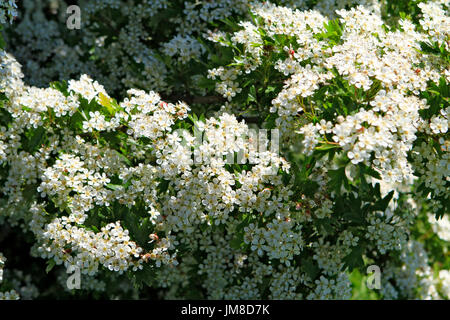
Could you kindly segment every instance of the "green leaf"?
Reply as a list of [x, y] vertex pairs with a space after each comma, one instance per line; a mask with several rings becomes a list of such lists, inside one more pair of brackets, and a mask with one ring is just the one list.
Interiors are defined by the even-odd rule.
[[306, 259], [301, 259], [300, 263], [301, 267], [308, 275], [311, 279], [312, 280], [314, 280], [317, 276], [318, 275], [320, 270], [319, 268], [314, 262], [312, 258], [304, 258]]
[[43, 142], [45, 135], [45, 130], [43, 126], [39, 127], [35, 130], [34, 131], [31, 136], [26, 147], [26, 150], [31, 153], [35, 151], [39, 145]]
[[65, 95], [67, 96], [68, 94], [68, 90], [67, 92], [68, 86], [68, 85], [66, 81], [64, 80], [60, 82], [56, 81], [52, 82], [49, 84], [51, 88], [55, 89], [61, 92]]
[[325, 143], [320, 146], [315, 148], [317, 150], [323, 151], [328, 150], [339, 148], [341, 147], [339, 145], [331, 144], [330, 144]]
[[158, 194], [161, 194], [165, 193], [168, 189], [170, 182], [169, 180], [163, 180], [159, 183], [158, 188]]
[[373, 210], [377, 210], [382, 211], [384, 212], [387, 208], [389, 204], [392, 199], [394, 194], [394, 190], [392, 191], [382, 199], [377, 202], [373, 207]]
[[149, 287], [153, 286], [154, 284], [157, 272], [154, 266], [153, 266], [148, 263], [147, 263], [143, 265], [143, 269], [141, 270], [136, 271], [132, 276], [133, 279], [134, 277], [134, 282], [137, 287], [142, 287], [143, 283], [144, 284]]
[[117, 111], [113, 103], [113, 100], [109, 97], [100, 92], [99, 95], [99, 104], [106, 108], [109, 113], [109, 114], [114, 115], [116, 112]]
[[243, 232], [239, 232], [231, 241], [230, 244], [231, 248], [236, 249], [234, 250], [238, 250], [240, 249], [242, 244], [243, 244], [244, 233]]
[[106, 185], [107, 188], [115, 191], [116, 190], [122, 190], [123, 188], [123, 186], [122, 185], [112, 184], [110, 183]]
[[380, 180], [382, 179], [380, 173], [371, 167], [365, 166], [364, 169], [364, 173], [377, 179]]
[[351, 270], [355, 268], [360, 268], [364, 266], [363, 255], [363, 254], [365, 250], [365, 246], [361, 245], [358, 245], [352, 249], [351, 253], [343, 259], [344, 263], [344, 270], [346, 266], [347, 267]]
[[46, 270], [45, 270], [47, 274], [55, 267], [56, 263], [54, 260], [55, 259], [51, 259], [47, 261], [47, 265]]
[[336, 170], [331, 170], [328, 172], [330, 177], [330, 181], [328, 182], [328, 186], [331, 190], [336, 192], [338, 195], [341, 194], [341, 190], [342, 184], [348, 185], [347, 178], [345, 172], [345, 167], [342, 167]]
[[215, 83], [217, 82], [211, 79], [205, 78], [207, 77], [203, 77], [197, 81], [197, 85], [201, 88], [204, 88], [210, 90], [214, 90], [215, 88]]
[[5, 49], [6, 45], [6, 43], [3, 38], [1, 32], [0, 33], [0, 49], [3, 49], [1, 50]]

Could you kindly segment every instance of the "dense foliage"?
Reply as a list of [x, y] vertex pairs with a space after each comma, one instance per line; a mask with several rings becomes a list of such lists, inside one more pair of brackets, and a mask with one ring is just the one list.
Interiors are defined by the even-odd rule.
[[[329, 299], [371, 298], [382, 299], [450, 299], [449, 141], [450, 20], [448, 16], [449, 1], [251, 1], [245, 0], [195, 1], [109, 0], [81, 1], [81, 29], [71, 31], [66, 25], [68, 0], [35, 1], [25, 0], [16, 5], [14, 1], [0, 1], [0, 20], [4, 28], [0, 63], [0, 253], [0, 298], [90, 298]], [[368, 265], [381, 268], [381, 289], [369, 291], [364, 282]], [[70, 265], [81, 270], [81, 290], [69, 290], [66, 285]]]

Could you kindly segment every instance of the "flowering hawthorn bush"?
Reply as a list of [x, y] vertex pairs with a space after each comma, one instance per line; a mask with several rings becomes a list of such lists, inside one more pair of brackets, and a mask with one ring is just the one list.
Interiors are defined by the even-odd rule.
[[[0, 228], [19, 230], [19, 239], [30, 246], [31, 259], [47, 261], [46, 272], [58, 274], [45, 293], [37, 289], [45, 279], [41, 269], [30, 274], [7, 268], [13, 246], [0, 238], [0, 298], [54, 297], [61, 289], [75, 295], [114, 298], [297, 299], [358, 299], [353, 289], [369, 265], [378, 265], [382, 272], [380, 290], [372, 293], [376, 299], [450, 299], [449, 218], [449, 141], [448, 128], [450, 63], [448, 1], [359, 1], [309, 1], [220, 1], [199, 3], [179, 1], [136, 1], [135, 7], [113, 0], [82, 2], [82, 29], [65, 30], [63, 1], [23, 1], [22, 15], [17, 13], [14, 1], [0, 1], [2, 22], [20, 16], [18, 24], [5, 25], [6, 44], [0, 55]], [[81, 270], [81, 291], [66, 289], [67, 269], [73, 266]], [[8, 52], [10, 47], [24, 67]]]
[[[66, 9], [69, 5], [63, 0], [49, 0], [45, 1], [23, 0], [18, 22], [7, 28], [6, 36], [9, 41], [9, 50], [22, 63], [28, 84], [46, 87], [50, 81], [77, 78], [86, 72], [112, 92], [123, 96], [130, 87], [156, 91], [166, 94], [175, 94], [184, 98], [203, 91], [198, 84], [208, 67], [205, 62], [211, 54], [207, 51], [208, 46], [202, 36], [209, 29], [221, 28], [232, 20], [238, 20], [247, 17], [250, 6], [259, 1], [244, 0], [187, 1], [175, 0], [135, 0], [132, 5], [120, 0], [78, 0], [82, 15], [80, 30], [69, 30], [66, 26]], [[333, 15], [335, 9], [358, 3], [364, 3], [375, 6], [375, 2], [370, 0], [358, 1], [349, 0], [312, 2], [300, 0], [277, 0], [276, 3], [301, 8], [313, 7], [329, 15]]]

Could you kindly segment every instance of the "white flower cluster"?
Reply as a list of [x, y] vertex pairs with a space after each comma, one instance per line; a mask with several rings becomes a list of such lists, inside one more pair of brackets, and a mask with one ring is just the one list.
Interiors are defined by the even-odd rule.
[[8, 19], [10, 23], [18, 16], [17, 9], [17, 5], [15, 0], [0, 0], [0, 24], [3, 24], [7, 22]]
[[372, 216], [368, 218], [370, 225], [368, 228], [367, 239], [373, 241], [373, 245], [376, 246], [380, 253], [384, 254], [389, 251], [395, 250], [399, 250], [404, 247], [407, 241], [407, 230], [400, 219], [397, 217], [385, 217], [387, 216], [380, 217]]
[[[226, 19], [237, 17], [243, 18], [248, 16], [249, 8], [259, 5], [261, 1], [249, 0], [181, 1], [176, 3], [166, 0], [138, 0], [131, 6], [121, 0], [86, 0], [78, 2], [83, 14], [82, 22], [83, 26], [77, 33], [78, 44], [74, 46], [66, 39], [74, 37], [65, 29], [67, 4], [62, 0], [54, 0], [50, 2], [23, 0], [23, 10], [20, 14], [21, 19], [14, 27], [14, 35], [7, 41], [12, 48], [12, 52], [24, 65], [28, 83], [42, 87], [51, 81], [74, 78], [82, 74], [89, 74], [103, 83], [108, 90], [119, 90], [130, 87], [146, 88], [159, 91], [173, 89], [169, 81], [171, 74], [170, 66], [166, 66], [159, 58], [160, 53], [178, 56], [178, 60], [184, 65], [203, 54], [205, 49], [195, 39], [208, 31], [212, 22], [220, 22]], [[334, 17], [336, 10], [360, 4], [375, 12], [379, 11], [380, 4], [375, 0], [319, 0], [313, 9], [327, 16]], [[298, 0], [282, 0], [278, 3], [294, 8], [307, 9], [310, 1]], [[119, 24], [111, 18], [110, 12], [119, 12], [127, 19]], [[82, 48], [93, 49], [94, 60], [85, 59]], [[2, 0], [5, 6], [12, 6], [12, 15], [17, 16], [14, 0]], [[112, 30], [118, 36], [113, 38], [107, 33]], [[162, 41], [154, 45], [153, 40], [161, 37]], [[141, 65], [138, 71], [134, 70], [137, 63]], [[160, 20], [159, 15], [165, 18]]]
[[[126, 2], [115, 0], [80, 1], [83, 27], [78, 32], [79, 42], [75, 47], [67, 42], [66, 15], [67, 4], [61, 0], [52, 1], [51, 5], [45, 2], [29, 0], [23, 0], [24, 11], [20, 12], [21, 20], [13, 28], [14, 36], [8, 40], [15, 56], [24, 64], [27, 76], [27, 82], [40, 87], [46, 86], [50, 81], [68, 79], [88, 74], [103, 83], [108, 90], [122, 90], [129, 87], [136, 87], [152, 89], [160, 91], [166, 90], [170, 91], [172, 86], [167, 80], [170, 75], [168, 68], [158, 57], [162, 52], [172, 56], [176, 55], [181, 63], [185, 64], [204, 52], [203, 46], [195, 39], [206, 31], [211, 21], [218, 21], [236, 15], [241, 16], [246, 15], [251, 1], [247, 0], [226, 0], [202, 2], [194, 1], [185, 1], [175, 4], [167, 0], [140, 0], [130, 7]], [[87, 60], [82, 56], [84, 47], [93, 48], [96, 60]], [[119, 25], [106, 12], [119, 12], [127, 19]], [[113, 40], [105, 34], [105, 28], [115, 32]], [[158, 14], [166, 15], [169, 11], [169, 17], [159, 22]], [[151, 40], [162, 36], [163, 40], [154, 45]], [[2, 4], [10, 3], [15, 4], [13, 0], [2, 0]], [[20, 42], [14, 39], [19, 39], [25, 45], [15, 45]], [[136, 64], [140, 65], [136, 72]]]
[[430, 223], [434, 232], [437, 234], [440, 239], [450, 242], [450, 221], [448, 216], [446, 215], [441, 218], [437, 220], [434, 215], [430, 214], [428, 216], [428, 220]]
[[[331, 18], [336, 18], [336, 11], [359, 5], [363, 6], [368, 9], [378, 14], [381, 11], [382, 1], [374, 0], [360, 0], [356, 1], [352, 0], [318, 0], [312, 9], [321, 13], [321, 14]], [[308, 9], [308, 0], [279, 0], [280, 5], [303, 10]]]
[[[44, 1], [23, 0], [21, 3], [23, 9], [19, 13], [20, 19], [8, 28], [5, 34], [8, 50], [23, 64], [27, 79], [27, 83], [41, 87], [46, 87], [49, 82], [59, 79], [68, 79], [80, 73], [88, 73], [94, 69], [92, 61], [83, 61], [82, 54], [80, 48], [81, 41], [74, 47], [64, 41], [67, 30], [66, 25], [66, 21], [67, 17], [66, 12], [67, 4], [63, 1]], [[49, 20], [46, 13], [49, 13], [56, 18]], [[10, 35], [8, 31], [13, 31], [15, 35]], [[55, 10], [59, 11], [59, 15], [55, 15]]]
[[[10, 188], [2, 191], [17, 202], [23, 198], [21, 186], [40, 181], [37, 189], [41, 196], [41, 204], [32, 204], [30, 211], [29, 227], [38, 240], [36, 254], [41, 257], [54, 260], [56, 264], [76, 265], [87, 275], [94, 275], [101, 266], [113, 271], [137, 270], [152, 260], [157, 266], [181, 264], [180, 271], [187, 266], [199, 267], [200, 273], [208, 275], [203, 283], [208, 292], [208, 296], [221, 298], [258, 297], [260, 292], [253, 280], [255, 276], [260, 286], [271, 273], [269, 265], [263, 263], [262, 259], [279, 260], [281, 264], [277, 278], [271, 284], [271, 297], [297, 298], [298, 278], [314, 286], [297, 268], [294, 276], [290, 266], [303, 247], [301, 218], [290, 212], [291, 187], [283, 183], [278, 170], [288, 171], [290, 164], [271, 151], [257, 151], [249, 139], [249, 128], [234, 117], [225, 113], [218, 117], [196, 122], [195, 128], [203, 137], [200, 141], [192, 133], [173, 131], [175, 121], [185, 119], [189, 109], [183, 102], [175, 105], [164, 103], [156, 93], [130, 89], [130, 96], [118, 105], [122, 109], [108, 119], [103, 115], [93, 112], [90, 116], [96, 124], [84, 133], [96, 134], [116, 120], [115, 126], [124, 125], [130, 141], [135, 142], [136, 159], [149, 152], [156, 162], [131, 167], [110, 148], [94, 145], [59, 124], [49, 131], [50, 147], [40, 148], [33, 155], [23, 151], [19, 157], [20, 140], [7, 146], [5, 160], [13, 169], [9, 171]], [[20, 96], [11, 94], [7, 108], [13, 116], [13, 124], [4, 135], [7, 143], [26, 128], [32, 127], [27, 119], [35, 115], [41, 124], [51, 122], [49, 115], [58, 110], [61, 115], [70, 110], [77, 113], [83, 100], [95, 100], [100, 104], [110, 99], [100, 87], [85, 76], [79, 81], [69, 81], [68, 97], [57, 94], [55, 89], [22, 88]], [[123, 229], [119, 222], [111, 223], [96, 231], [83, 227], [95, 207], [104, 207], [106, 211], [115, 201], [132, 208], [141, 198], [145, 202], [155, 232], [149, 236], [155, 248], [147, 253], [132, 241], [128, 230]], [[185, 257], [177, 258], [176, 251], [178, 245], [187, 245], [206, 254], [207, 258], [200, 264]], [[247, 169], [233, 173], [227, 169], [229, 157], [243, 151], [242, 160], [253, 165]], [[263, 226], [250, 225], [241, 231], [237, 213], [244, 215], [256, 215], [268, 222]], [[238, 232], [249, 249], [246, 254], [227, 245]], [[237, 288], [233, 283], [244, 267], [251, 267], [253, 276]], [[44, 205], [50, 200], [69, 215], [50, 217]], [[156, 194], [161, 179], [169, 181], [168, 190], [165, 194]], [[110, 189], [110, 181], [117, 176], [128, 186]], [[186, 275], [177, 278], [175, 269], [171, 269], [171, 283], [186, 283]], [[321, 217], [329, 214], [330, 201], [323, 202]], [[140, 138], [149, 139], [145, 146], [136, 145]], [[344, 236], [343, 243], [356, 241], [350, 236]], [[49, 164], [47, 159], [55, 153], [57, 158]], [[286, 289], [280, 289], [278, 284], [286, 280]], [[203, 233], [198, 231], [201, 225], [208, 226]], [[223, 250], [220, 257], [217, 250]]]
[[9, 97], [19, 94], [23, 90], [24, 84], [22, 80], [23, 75], [20, 64], [16, 60], [13, 56], [2, 50], [0, 52], [0, 90], [5, 93]]
[[[41, 113], [50, 110], [54, 112], [56, 117], [61, 117], [67, 115], [72, 116], [77, 111], [79, 104], [76, 97], [72, 96], [66, 97], [58, 90], [50, 88], [46, 89], [42, 89], [34, 87], [26, 88], [26, 92], [20, 96], [12, 103], [11, 108], [13, 116], [19, 118], [27, 127], [32, 127], [37, 128], [43, 124], [42, 120]], [[22, 106], [32, 109], [25, 112], [22, 108]]]
[[[20, 297], [15, 290], [11, 290], [4, 292], [0, 292], [0, 300], [18, 300]], [[0, 253], [0, 285], [3, 280], [4, 264], [5, 266], [6, 260], [6, 259], [2, 253]]]
[[440, 288], [443, 296], [447, 299], [450, 299], [450, 271], [448, 270], [441, 270], [439, 273]]
[[[341, 146], [353, 164], [363, 162], [368, 165], [372, 165], [380, 171], [383, 178], [386, 182], [407, 181], [412, 177], [412, 169], [407, 160], [407, 153], [412, 147], [412, 143], [417, 137], [413, 134], [417, 131], [414, 125], [418, 120], [419, 116], [417, 111], [426, 107], [421, 101], [414, 97], [400, 98], [404, 101], [396, 101], [392, 99], [402, 97], [396, 92], [392, 92], [386, 95], [381, 91], [376, 99], [387, 98], [391, 106], [393, 114], [382, 117], [378, 116], [375, 110], [361, 110], [357, 113], [346, 118], [338, 117], [338, 123], [331, 129], [324, 130], [332, 133], [334, 142]], [[305, 137], [305, 144], [311, 152], [320, 140], [317, 126], [308, 125], [299, 130]], [[405, 107], [403, 111], [396, 107], [397, 103]]]
[[345, 273], [341, 273], [336, 280], [332, 279], [330, 280], [322, 276], [317, 280], [315, 282], [316, 286], [315, 291], [308, 295], [307, 299], [312, 300], [347, 300], [351, 298], [351, 283], [348, 277]]
[[[165, 297], [177, 298], [195, 282], [210, 299], [259, 299], [264, 291], [272, 299], [350, 299], [351, 293], [350, 280], [345, 272], [346, 258], [363, 241], [376, 256], [398, 251], [407, 267], [399, 269], [397, 263], [388, 264], [386, 279], [393, 278], [408, 297], [418, 285], [424, 286], [424, 297], [438, 298], [440, 290], [448, 293], [448, 273], [441, 272], [439, 285], [432, 276], [425, 252], [416, 242], [407, 242], [413, 215], [397, 216], [390, 209], [366, 217], [367, 232], [363, 235], [343, 222], [338, 236], [326, 222], [333, 218], [335, 203], [327, 188], [329, 163], [321, 158], [312, 168], [307, 181], [319, 185], [313, 196], [297, 195], [290, 163], [273, 150], [268, 151], [268, 141], [259, 141], [259, 148], [255, 148], [254, 136], [248, 125], [227, 112], [202, 120], [187, 116], [190, 109], [184, 102], [165, 103], [155, 91], [127, 90], [128, 96], [119, 103], [110, 98], [103, 86], [86, 75], [68, 82], [67, 89], [29, 87], [23, 83], [20, 65], [8, 53], [0, 52], [0, 91], [8, 97], [0, 111], [5, 114], [7, 126], [0, 126], [0, 165], [8, 166], [0, 192], [0, 212], [14, 221], [21, 221], [37, 238], [32, 254], [61, 264], [80, 267], [85, 277], [97, 275], [103, 269], [121, 274], [126, 271], [137, 272], [149, 265], [159, 267], [154, 279], [157, 286], [167, 289]], [[232, 45], [244, 46], [244, 52], [232, 66], [218, 67], [209, 71], [210, 79], [220, 79], [215, 89], [230, 101], [241, 92], [240, 78], [258, 69], [265, 58], [264, 36], [289, 35], [299, 47], [282, 47], [274, 69], [287, 78], [281, 91], [270, 106], [270, 112], [277, 115], [276, 124], [283, 134], [293, 135], [295, 127], [300, 133], [309, 156], [320, 143], [336, 146], [356, 165], [363, 163], [378, 170], [384, 183], [391, 186], [409, 181], [416, 172], [439, 195], [445, 195], [448, 178], [448, 109], [426, 121], [422, 120], [419, 112], [428, 110], [426, 102], [418, 97], [429, 81], [438, 82], [440, 74], [450, 74], [428, 56], [417, 52], [419, 41], [434, 37], [437, 42], [448, 36], [447, 16], [435, 4], [421, 5], [424, 12], [423, 25], [429, 25], [428, 34], [417, 32], [413, 24], [405, 20], [400, 22], [402, 30], [391, 31], [383, 27], [381, 17], [364, 7], [336, 12], [344, 25], [340, 39], [333, 45], [322, 38], [328, 18], [317, 11], [299, 11], [267, 4], [255, 4], [253, 12], [262, 19], [239, 24], [243, 29], [231, 36]], [[144, 45], [149, 34], [143, 30], [147, 19], [170, 4], [166, 1], [144, 1], [142, 5], [129, 9], [117, 0], [99, 0], [90, 8], [92, 23], [101, 8], [126, 9], [125, 14], [135, 20], [118, 32], [120, 50], [111, 50], [93, 33], [88, 35], [87, 43], [96, 38], [95, 53], [116, 67], [111, 82], [118, 86], [117, 78], [139, 87], [166, 86], [152, 58], [154, 52]], [[323, 105], [306, 103], [319, 89], [331, 83], [341, 76], [358, 99], [358, 108], [333, 119], [298, 125], [303, 113], [321, 116]], [[203, 53], [202, 46], [194, 39], [199, 29], [188, 19], [176, 20], [186, 32], [163, 44], [163, 51], [183, 64]], [[186, 1], [186, 16], [205, 22], [247, 9], [247, 1], [224, 0], [193, 5]], [[425, 144], [412, 148], [420, 133], [437, 137], [440, 152]], [[432, 223], [435, 232], [444, 240], [448, 239], [448, 219]], [[136, 62], [144, 64], [145, 81], [128, 71]], [[382, 293], [387, 297], [398, 297], [398, 291], [387, 280]], [[224, 42], [223, 33], [208, 35], [213, 41]], [[135, 228], [128, 221], [139, 216], [141, 220]], [[369, 93], [378, 86], [382, 88], [369, 98]], [[326, 1], [332, 8], [339, 1]], [[413, 151], [414, 164], [407, 156]], [[300, 257], [307, 250], [311, 257]], [[145, 13], [145, 4], [153, 9]], [[144, 233], [144, 245], [138, 233]], [[46, 136], [38, 135], [43, 128]]]
[[73, 80], [69, 80], [68, 85], [68, 91], [71, 91], [80, 95], [84, 98], [88, 100], [89, 104], [94, 98], [98, 102], [101, 94], [106, 97], [108, 96], [103, 86], [98, 83], [97, 81], [93, 81], [89, 76], [85, 75], [81, 75], [80, 79], [77, 81]]
[[[396, 299], [400, 298], [407, 299], [411, 299], [415, 297], [422, 299], [437, 299], [442, 298], [438, 291], [439, 277], [434, 277], [432, 268], [428, 264], [429, 257], [422, 244], [419, 242], [411, 240], [407, 244], [402, 251], [400, 258], [403, 264], [399, 266], [389, 262], [383, 270], [381, 289], [386, 299]], [[394, 278], [398, 289], [394, 288], [391, 282]], [[444, 277], [444, 273], [441, 275]]]
[[[31, 206], [32, 218], [29, 225], [39, 241], [38, 253], [41, 257], [54, 260], [56, 264], [75, 265], [88, 275], [96, 274], [100, 265], [119, 273], [129, 269], [137, 270], [145, 263], [153, 260], [157, 265], [166, 264], [177, 265], [176, 256], [167, 253], [176, 249], [176, 244], [187, 242], [194, 246], [199, 239], [192, 237], [200, 224], [211, 225], [207, 234], [213, 233], [213, 226], [227, 225], [236, 230], [240, 221], [233, 215], [236, 211], [246, 215], [260, 212], [263, 217], [272, 221], [263, 228], [257, 228], [242, 237], [251, 238], [254, 260], [266, 254], [271, 259], [278, 259], [288, 266], [301, 249], [301, 227], [289, 217], [289, 199], [292, 193], [277, 174], [278, 170], [288, 171], [289, 164], [272, 151], [256, 151], [248, 138], [249, 128], [228, 114], [195, 123], [195, 127], [204, 137], [199, 141], [189, 132], [179, 133], [171, 130], [175, 121], [185, 119], [189, 108], [183, 102], [175, 105], [164, 103], [156, 93], [130, 89], [130, 96], [118, 105], [122, 109], [108, 120], [98, 112], [90, 112], [90, 120], [84, 123], [85, 133], [101, 131], [116, 119], [115, 126], [124, 125], [129, 138], [136, 141], [144, 137], [150, 140], [142, 151], [150, 151], [155, 157], [156, 165], [142, 164], [136, 167], [129, 167], [109, 148], [92, 145], [79, 136], [73, 137], [70, 129], [56, 127], [50, 138], [54, 143], [46, 150], [41, 149], [32, 156], [31, 165], [17, 167], [27, 168], [27, 172], [19, 171], [20, 180], [15, 183], [23, 186], [38, 178], [41, 182], [37, 189], [43, 198], [49, 198], [56, 206], [67, 211], [70, 215], [48, 219], [48, 213], [42, 204]], [[51, 120], [47, 114], [58, 111], [61, 115], [60, 104], [78, 110], [83, 99], [100, 103], [109, 98], [100, 86], [84, 76], [78, 81], [69, 81], [68, 100], [54, 89], [24, 88], [22, 96], [11, 96], [8, 108], [16, 121], [7, 134], [29, 127], [27, 119], [32, 115], [37, 117], [39, 125]], [[155, 231], [152, 240], [155, 244], [153, 251], [146, 253], [131, 240], [129, 234], [118, 222], [109, 224], [97, 231], [82, 228], [95, 206], [110, 207], [115, 201], [132, 206], [140, 199], [145, 200]], [[244, 163], [252, 163], [251, 169], [230, 173], [227, 168], [229, 158], [242, 151]], [[109, 184], [115, 175], [130, 186], [110, 191]], [[169, 194], [157, 195], [156, 190], [161, 178], [169, 181]], [[9, 147], [5, 161], [11, 164], [13, 150], [19, 148], [17, 144]], [[51, 153], [59, 155], [51, 165], [46, 164]], [[20, 188], [16, 186], [10, 193], [20, 198]], [[244, 262], [241, 257], [235, 267], [240, 268]], [[62, 133], [61, 139], [57, 139], [57, 128]], [[217, 250], [216, 245], [202, 250]], [[165, 233], [166, 237], [159, 239], [158, 234]], [[94, 124], [86, 130], [86, 123]], [[25, 159], [29, 156], [24, 153], [20, 158]], [[27, 107], [18, 109], [18, 105]]]
[[322, 238], [320, 240], [312, 245], [315, 247], [315, 253], [312, 259], [316, 260], [319, 266], [323, 271], [325, 275], [333, 275], [337, 273], [344, 266], [343, 259], [345, 256], [351, 252], [351, 247], [345, 247], [338, 244], [334, 245]]
[[183, 36], [178, 35], [163, 45], [162, 51], [167, 55], [171, 57], [178, 56], [178, 62], [185, 64], [191, 60], [195, 58], [199, 58], [205, 51], [204, 47], [195, 39], [190, 36], [181, 37]]
[[34, 299], [38, 297], [40, 292], [37, 286], [33, 283], [34, 277], [30, 274], [26, 274], [20, 270], [12, 269], [8, 274], [8, 281], [15, 290], [17, 294], [21, 300], [30, 300]]
[[[102, 228], [100, 232], [95, 233], [72, 225], [66, 217], [55, 219], [50, 223], [45, 226], [45, 230], [41, 237], [42, 244], [40, 248], [42, 258], [53, 259], [58, 265], [63, 263], [67, 267], [74, 265], [79, 267], [82, 273], [92, 275], [96, 273], [100, 264], [109, 270], [121, 273], [131, 268], [135, 271], [141, 268], [142, 260], [133, 261], [133, 258], [139, 258], [142, 251], [134, 242], [130, 241], [128, 230], [124, 230], [118, 222], [109, 224]], [[70, 255], [73, 251], [77, 255]], [[70, 245], [70, 249], [64, 248]]]
[[131, 99], [126, 98], [121, 104], [127, 114], [122, 116], [127, 120], [130, 128], [127, 133], [134, 136], [136, 138], [145, 137], [150, 139], [153, 141], [163, 137], [166, 133], [171, 131], [171, 127], [177, 120], [186, 119], [189, 108], [185, 103], [171, 104], [161, 101], [160, 96], [154, 92], [146, 93], [144, 91], [132, 89], [127, 92], [131, 97]]
[[15, 290], [9, 290], [11, 291], [4, 292], [0, 292], [0, 300], [19, 300], [20, 298], [20, 297]]
[[426, 186], [434, 190], [435, 194], [439, 195], [440, 194], [448, 198], [448, 192], [446, 184], [449, 180], [450, 172], [450, 166], [449, 150], [447, 147], [449, 140], [444, 141], [441, 137], [440, 142], [442, 142], [441, 147], [444, 152], [443, 157], [439, 157], [433, 146], [424, 142], [413, 149], [414, 153], [413, 154], [414, 160], [413, 164], [416, 171], [421, 175], [420, 177], [424, 182]]
[[428, 34], [431, 38], [431, 42], [438, 42], [440, 46], [444, 45], [448, 51], [450, 49], [450, 45], [448, 42], [448, 35], [450, 32], [450, 19], [442, 9], [442, 5], [450, 6], [450, 2], [447, 0], [440, 0], [442, 1], [430, 2], [423, 2], [418, 4], [418, 7], [422, 10], [423, 14], [420, 24], [422, 27]]
[[[84, 75], [79, 81], [69, 81], [70, 94], [67, 99], [60, 91], [51, 88], [41, 89], [23, 86], [18, 92], [5, 87], [5, 92], [9, 98], [7, 108], [15, 120], [15, 125], [7, 130], [3, 127], [1, 132], [2, 160], [10, 165], [9, 175], [6, 183], [2, 188], [2, 192], [9, 196], [9, 200], [18, 202], [23, 198], [19, 186], [36, 182], [39, 174], [40, 185], [38, 189], [42, 196], [51, 197], [58, 204], [71, 210], [69, 215], [46, 222], [46, 210], [40, 205], [32, 207], [33, 217], [29, 226], [41, 243], [40, 250], [42, 257], [53, 258], [57, 264], [65, 262], [66, 266], [73, 264], [81, 268], [84, 273], [94, 274], [100, 264], [111, 270], [122, 272], [132, 266], [135, 270], [141, 267], [142, 262], [149, 258], [162, 259], [168, 263], [172, 263], [166, 252], [169, 246], [164, 238], [148, 256], [131, 240], [128, 234], [117, 222], [105, 226], [97, 233], [77, 227], [87, 219], [86, 212], [92, 210], [95, 205], [107, 205], [114, 200], [114, 193], [105, 187], [111, 181], [106, 174], [118, 174], [123, 167], [117, 153], [88, 144], [80, 137], [73, 137], [67, 128], [62, 128], [64, 136], [61, 142], [56, 135], [50, 137], [53, 142], [48, 149], [41, 149], [34, 155], [18, 150], [20, 143], [19, 135], [25, 128], [41, 126], [45, 120], [52, 120], [50, 115], [54, 112], [56, 116], [73, 115], [79, 106], [79, 97], [88, 100], [110, 99], [101, 86]], [[4, 53], [2, 63], [5, 79], [5, 85], [15, 85], [22, 75], [9, 55]], [[74, 154], [62, 153], [52, 166], [45, 164], [51, 152], [62, 152], [70, 149]], [[185, 110], [168, 107], [170, 111], [175, 110], [180, 118], [185, 117]]]
[[[449, 195], [447, 185], [450, 180], [450, 141], [447, 133], [450, 120], [448, 116], [450, 106], [445, 109], [441, 109], [440, 114], [434, 116], [428, 121], [422, 121], [419, 125], [419, 130], [434, 138], [434, 143], [428, 142], [423, 142], [415, 147], [412, 151], [413, 160], [412, 164], [415, 170], [420, 176], [420, 180], [424, 182], [425, 186], [432, 189], [435, 195], [441, 195], [447, 199]], [[434, 211], [438, 208], [434, 206]]]
[[[299, 49], [285, 48], [287, 59], [278, 61], [275, 68], [289, 78], [285, 82], [284, 88], [273, 101], [270, 111], [279, 113], [276, 123], [287, 136], [298, 123], [298, 113], [308, 110], [303, 103], [304, 99], [316, 93], [320, 85], [326, 85], [335, 78], [333, 69], [346, 80], [356, 95], [358, 90], [363, 89], [366, 96], [375, 85], [381, 85], [381, 90], [369, 100], [361, 99], [360, 103], [368, 103], [368, 107], [346, 117], [338, 116], [335, 124], [323, 120], [318, 124], [306, 124], [298, 130], [304, 137], [303, 143], [308, 153], [312, 153], [319, 143], [329, 143], [325, 136], [332, 134], [332, 142], [341, 147], [354, 165], [362, 162], [379, 170], [385, 181], [410, 181], [413, 171], [407, 159], [407, 154], [413, 147], [420, 120], [419, 111], [427, 108], [426, 103], [415, 96], [426, 89], [427, 81], [439, 82], [440, 74], [450, 72], [442, 66], [437, 66], [425, 55], [419, 53], [419, 40], [429, 40], [428, 36], [416, 31], [414, 25], [406, 20], [400, 22], [404, 31], [388, 31], [382, 28], [383, 22], [380, 17], [361, 7], [337, 11], [344, 26], [340, 44], [330, 47], [326, 40], [318, 41], [315, 36], [325, 31], [322, 24], [328, 20], [316, 11], [302, 12], [267, 4], [254, 10], [255, 14], [263, 18], [263, 22], [256, 25], [250, 22], [240, 23], [244, 29], [234, 34], [231, 40], [234, 45], [243, 44], [245, 57], [240, 66], [211, 69], [208, 77], [221, 79], [216, 85], [216, 90], [231, 101], [234, 96], [242, 90], [235, 79], [242, 73], [254, 70], [262, 63], [261, 57], [263, 45], [260, 28], [269, 36], [280, 34], [295, 38]], [[448, 38], [448, 18], [441, 7], [431, 4], [435, 18], [444, 23], [435, 26], [434, 32]], [[430, 126], [434, 133], [446, 133], [449, 125], [445, 110], [442, 117], [433, 117]], [[435, 176], [441, 186], [446, 184], [444, 176], [448, 176], [448, 150], [442, 160], [437, 159], [439, 175]], [[322, 112], [320, 104], [313, 107], [318, 115]], [[421, 4], [422, 8], [430, 15], [427, 5]], [[220, 42], [225, 40], [219, 36]]]

